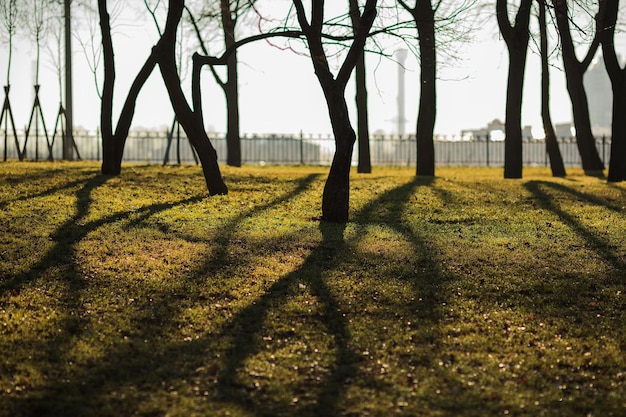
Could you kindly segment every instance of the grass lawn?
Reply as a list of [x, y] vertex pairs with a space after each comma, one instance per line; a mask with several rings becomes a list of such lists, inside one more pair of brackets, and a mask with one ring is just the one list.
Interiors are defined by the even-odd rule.
[[626, 184], [613, 184], [572, 169], [566, 179], [553, 179], [546, 168], [525, 168], [523, 180], [503, 180], [501, 168], [439, 168], [434, 179], [415, 179], [413, 168], [376, 168], [372, 175], [353, 174], [350, 221], [346, 226], [318, 222], [327, 167], [222, 167], [230, 195], [209, 198], [199, 166], [125, 166], [121, 177], [102, 177], [96, 163], [32, 163], [0, 162], [0, 416], [100, 416], [390, 416], [625, 416], [626, 408]]

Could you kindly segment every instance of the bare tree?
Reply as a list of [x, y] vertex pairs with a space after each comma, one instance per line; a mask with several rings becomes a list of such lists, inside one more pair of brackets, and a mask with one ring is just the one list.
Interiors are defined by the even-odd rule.
[[556, 177], [562, 177], [566, 176], [566, 172], [561, 153], [559, 148], [555, 131], [552, 121], [550, 111], [550, 87], [549, 64], [548, 39], [547, 33], [546, 0], [538, 0], [539, 9], [538, 20], [540, 31], [540, 54], [542, 75], [541, 80], [541, 113], [542, 121], [545, 137], [546, 149], [549, 157], [552, 174]]
[[603, 18], [599, 21], [600, 25], [599, 29], [605, 66], [611, 81], [613, 95], [611, 149], [608, 177], [608, 182], [618, 182], [626, 180], [626, 119], [624, 115], [626, 111], [626, 67], [620, 64], [618, 58], [615, 47], [615, 33], [618, 22], [619, 0], [601, 0], [600, 4], [603, 9]]
[[315, 72], [325, 97], [335, 141], [336, 148], [328, 177], [324, 189], [322, 203], [322, 220], [334, 222], [347, 222], [349, 209], [349, 185], [350, 169], [356, 134], [350, 121], [347, 103], [345, 97], [345, 89], [359, 57], [363, 52], [366, 40], [377, 13], [376, 6], [377, 0], [367, 0], [360, 15], [358, 28], [353, 40], [337, 74], [333, 74], [329, 64], [327, 52], [325, 48], [323, 31], [324, 23], [324, 0], [312, 0], [311, 9], [308, 14], [301, 0], [293, 0], [298, 22], [306, 40]]
[[31, 34], [34, 38], [36, 47], [35, 74], [35, 82], [34, 86], [35, 92], [34, 100], [28, 125], [25, 134], [23, 149], [21, 153], [23, 158], [26, 154], [26, 148], [33, 121], [35, 122], [35, 158], [38, 159], [39, 147], [39, 123], [43, 124], [42, 125], [49, 152], [49, 159], [52, 159], [51, 148], [48, 138], [48, 134], [42, 109], [40, 104], [39, 95], [40, 86], [39, 81], [39, 74], [41, 59], [41, 42], [45, 32], [46, 26], [50, 19], [47, 13], [51, 10], [49, 5], [46, 0], [31, 0], [28, 4], [29, 10], [27, 24]]
[[[595, 31], [584, 58], [580, 61], [576, 54], [576, 46], [571, 33], [571, 24], [570, 7], [567, 0], [553, 0], [552, 2], [556, 16], [556, 20], [561, 42], [561, 47], [566, 78], [567, 89], [571, 100], [577, 143], [582, 162], [583, 169], [590, 174], [595, 174], [603, 171], [604, 167], [595, 144], [595, 139], [592, 132], [587, 97], [583, 82], [583, 78], [593, 59], [599, 46], [600, 42], [598, 33]], [[576, 2], [572, 2], [572, 7], [576, 6]], [[590, 26], [590, 30], [595, 29]]]
[[524, 78], [529, 38], [529, 26], [532, 0], [522, 0], [517, 11], [514, 24], [509, 20], [508, 0], [496, 0], [496, 11], [498, 23], [502, 36], [506, 42], [509, 53], [509, 65], [507, 86], [505, 128], [505, 151], [504, 178], [522, 178], [522, 137], [521, 114]]
[[178, 121], [181, 124], [200, 160], [208, 189], [210, 195], [227, 194], [228, 190], [222, 178], [217, 158], [217, 154], [208, 137], [204, 128], [200, 87], [200, 72], [202, 65], [196, 53], [194, 57], [192, 76], [192, 108], [189, 104], [182, 89], [176, 61], [176, 46], [178, 27], [181, 20], [185, 5], [184, 0], [169, 0], [169, 4], [166, 23], [162, 36], [153, 50], [162, 76]]
[[10, 89], [10, 81], [13, 45], [13, 39], [16, 33], [19, 17], [19, 9], [16, 0], [3, 0], [0, 4], [0, 18], [5, 28], [8, 39], [8, 51], [6, 83], [4, 87], [5, 96], [2, 111], [0, 115], [0, 127], [4, 118], [5, 122], [4, 137], [4, 160], [7, 160], [7, 146], [8, 124], [11, 123], [11, 127], [13, 134], [16, 147], [19, 155], [19, 160], [23, 159], [17, 135], [9, 97]]
[[116, 71], [109, 13], [107, 6], [107, 0], [98, 0], [98, 10], [100, 21], [104, 62], [104, 76], [101, 99], [101, 113], [100, 117], [102, 137], [103, 159], [101, 170], [104, 175], [119, 175], [121, 171], [121, 165], [125, 144], [134, 115], [137, 99], [142, 88], [155, 67], [157, 62], [155, 49], [153, 49], [139, 71], [131, 86], [119, 116], [115, 132], [113, 128], [113, 102]]
[[[213, 75], [217, 83], [222, 89], [225, 95], [227, 111], [227, 128], [226, 132], [227, 152], [227, 165], [241, 167], [242, 156], [241, 151], [239, 101], [238, 70], [238, 61], [236, 48], [232, 48], [237, 42], [238, 23], [254, 6], [255, 0], [214, 0], [204, 2], [204, 9], [196, 13], [192, 13], [189, 7], [185, 8], [193, 25], [200, 47], [205, 55], [209, 55], [209, 49], [201, 32], [201, 27], [206, 24], [210, 31], [216, 32], [214, 23], [218, 22], [223, 42], [223, 49], [232, 51], [227, 55], [225, 67], [226, 71], [225, 77], [221, 77], [215, 69], [211, 67]], [[195, 14], [199, 15], [199, 18], [194, 18]]]

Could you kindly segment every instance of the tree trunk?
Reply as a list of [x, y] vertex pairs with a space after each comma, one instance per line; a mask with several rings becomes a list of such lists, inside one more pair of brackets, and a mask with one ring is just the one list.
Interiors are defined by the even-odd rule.
[[581, 158], [583, 170], [588, 173], [594, 175], [603, 170], [604, 166], [597, 149], [595, 145], [595, 139], [592, 132], [589, 113], [587, 96], [584, 88], [583, 79], [584, 73], [577, 67], [572, 69], [571, 64], [568, 71], [568, 64], [565, 67], [567, 89], [571, 99], [574, 122], [576, 133], [576, 138], [577, 144]]
[[342, 91], [333, 91], [326, 94], [333, 132], [335, 137], [336, 149], [331, 165], [330, 171], [324, 188], [322, 202], [322, 219], [326, 221], [344, 223], [349, 220], [349, 204], [350, 172], [354, 145], [356, 141], [356, 135], [351, 125], [346, 102]]
[[[361, 54], [356, 63], [355, 68], [356, 95], [357, 125], [358, 157], [357, 173], [372, 173], [369, 137], [368, 102], [367, 94], [366, 73], [365, 54]], [[360, 23], [360, 13], [357, 0], [349, 0], [350, 15], [354, 33], [357, 33]]]
[[526, 48], [523, 52], [516, 50], [510, 50], [510, 58], [507, 88], [505, 122], [505, 151], [504, 174], [504, 178], [522, 178], [523, 160], [522, 161], [523, 148], [522, 139], [521, 116], [523, 89], [523, 84], [526, 60]]
[[416, 131], [417, 161], [416, 176], [435, 176], [435, 168], [434, 129], [436, 117], [436, 54], [434, 13], [430, 0], [426, 1], [417, 1], [414, 17], [418, 29], [420, 56], [420, 99]]
[[571, 36], [567, 0], [553, 0], [557, 24], [561, 40], [563, 61], [566, 78], [566, 83], [572, 106], [577, 144], [581, 158], [583, 168], [586, 172], [594, 175], [603, 170], [604, 166], [596, 147], [591, 127], [587, 98], [583, 82], [583, 77], [597, 50], [599, 43], [599, 35], [596, 33], [587, 54], [581, 63], [576, 56], [575, 47]]
[[240, 167], [242, 163], [239, 116], [239, 104], [238, 81], [236, 57], [236, 52], [229, 57], [227, 65], [228, 80], [224, 86], [224, 90], [226, 99], [227, 111], [227, 131], [226, 135], [227, 145], [227, 163], [229, 166]]
[[107, 9], [106, 0], [98, 0], [104, 61], [104, 78], [101, 105], [102, 162], [101, 171], [103, 175], [120, 175], [123, 152], [135, 111], [138, 96], [143, 86], [152, 72], [156, 64], [155, 53], [153, 49], [132, 84], [120, 114], [115, 132], [113, 130], [112, 114], [115, 78], [116, 74], [109, 15]]
[[120, 175], [120, 169], [115, 162], [115, 139], [113, 134], [112, 119], [112, 114], [114, 90], [115, 78], [116, 76], [114, 54], [111, 35], [110, 18], [107, 8], [107, 4], [106, 0], [98, 0], [98, 8], [100, 23], [103, 52], [104, 68], [104, 75], [101, 102], [100, 127], [102, 138], [102, 161], [101, 172], [105, 175]]
[[345, 88], [352, 72], [358, 60], [363, 53], [365, 42], [376, 15], [376, 6], [377, 0], [367, 0], [362, 14], [356, 28], [353, 42], [336, 77], [331, 72], [324, 47], [322, 33], [324, 9], [324, 2], [320, 0], [311, 2], [310, 24], [301, 0], [292, 0], [296, 11], [299, 23], [306, 37], [314, 70], [324, 94], [335, 139], [336, 149], [323, 193], [322, 206], [322, 219], [326, 221], [344, 223], [348, 221], [349, 203], [349, 180], [353, 148], [356, 139], [356, 135], [350, 121], [345, 95]]
[[362, 54], [357, 62], [355, 67], [356, 85], [357, 130], [358, 134], [358, 158], [357, 173], [371, 173], [372, 171], [369, 136], [368, 105], [366, 81], [365, 54]]
[[[226, 100], [227, 108], [227, 130], [226, 134], [227, 148], [227, 164], [231, 166], [240, 167], [242, 163], [241, 158], [241, 148], [239, 122], [239, 105], [237, 55], [235, 50], [227, 59], [227, 81], [222, 84]], [[236, 38], [235, 34], [236, 20], [232, 18], [229, 0], [221, 0], [221, 16], [225, 45], [226, 50], [235, 44]]]
[[522, 169], [523, 165], [522, 154], [522, 138], [521, 115], [524, 78], [529, 37], [528, 30], [532, 0], [522, 0], [516, 15], [515, 25], [511, 26], [508, 16], [507, 0], [497, 0], [496, 9], [499, 27], [507, 46], [509, 53], [509, 65], [507, 87], [505, 123], [505, 149], [504, 178], [522, 178]]
[[540, 29], [540, 52], [542, 73], [541, 82], [541, 115], [545, 136], [546, 150], [549, 157], [552, 174], [555, 177], [566, 177], [566, 172], [561, 153], [558, 144], [550, 113], [550, 84], [548, 54], [548, 44], [546, 24], [545, 0], [539, 0], [539, 15], [538, 17]]
[[609, 168], [607, 180], [610, 182], [620, 182], [626, 180], [626, 118], [622, 115], [626, 114], [626, 75], [623, 69], [619, 75], [620, 80], [613, 87], [613, 106], [611, 147]]
[[217, 159], [217, 154], [210, 142], [203, 125], [202, 114], [199, 96], [200, 87], [199, 68], [194, 61], [194, 71], [192, 83], [195, 110], [191, 109], [182, 90], [175, 59], [176, 35], [184, 6], [184, 0], [170, 0], [166, 26], [160, 41], [156, 47], [157, 51], [157, 61], [178, 121], [181, 125], [195, 150], [200, 160], [208, 189], [210, 195], [227, 194], [228, 190], [222, 178]]
[[605, 8], [601, 27], [603, 28], [601, 33], [603, 54], [605, 67], [610, 78], [611, 82], [613, 97], [612, 114], [612, 130], [610, 162], [607, 181], [611, 182], [618, 182], [626, 180], [626, 119], [623, 114], [626, 114], [626, 68], [620, 66], [619, 60], [615, 48], [614, 36], [617, 24], [619, 7], [619, 0], [605, 0], [600, 2], [601, 7]]

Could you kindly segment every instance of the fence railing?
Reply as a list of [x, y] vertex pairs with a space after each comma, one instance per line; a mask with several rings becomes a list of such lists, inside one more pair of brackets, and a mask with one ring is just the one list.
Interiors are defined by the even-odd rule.
[[[330, 165], [335, 147], [333, 137], [320, 135], [247, 135], [241, 138], [242, 164]], [[184, 133], [169, 139], [166, 131], [135, 132], [130, 134], [127, 140], [124, 153], [124, 162], [161, 163], [167, 162], [196, 163], [196, 158]], [[438, 136], [435, 140], [435, 161], [438, 166], [504, 166], [504, 141], [491, 141], [486, 137], [479, 137], [469, 141], [448, 140]], [[369, 140], [372, 165], [416, 165], [416, 142], [414, 136], [374, 136]], [[98, 132], [79, 130], [74, 133], [74, 139], [81, 158], [85, 160], [102, 160], [101, 139]], [[523, 163], [527, 166], [547, 166], [549, 162], [544, 140], [525, 139], [523, 143]], [[50, 158], [49, 148], [43, 135], [37, 137], [31, 133], [25, 148], [25, 157], [30, 160], [45, 160]], [[581, 162], [575, 138], [560, 138], [558, 142], [566, 166], [580, 166]], [[17, 159], [19, 155], [14, 137], [0, 132], [0, 153], [4, 158]], [[210, 138], [222, 162], [226, 159], [226, 140], [224, 134], [210, 134]], [[610, 137], [596, 138], [596, 146], [603, 161], [607, 166], [610, 152]], [[61, 137], [56, 137], [52, 148], [51, 157], [57, 161], [62, 155]], [[18, 132], [17, 138], [20, 149], [24, 149], [24, 133]], [[355, 145], [354, 164], [359, 159]]]

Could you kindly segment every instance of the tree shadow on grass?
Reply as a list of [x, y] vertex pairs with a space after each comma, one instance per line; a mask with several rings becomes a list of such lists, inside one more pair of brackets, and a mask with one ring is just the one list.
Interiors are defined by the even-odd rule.
[[[371, 406], [380, 407], [380, 402], [375, 400], [369, 404], [356, 404], [347, 396], [351, 387], [391, 396], [392, 402], [384, 407], [388, 412], [401, 411], [393, 402], [398, 394], [397, 380], [381, 380], [376, 372], [372, 371], [372, 357], [385, 361], [394, 356], [385, 345], [386, 324], [408, 323], [407, 333], [415, 336], [415, 357], [396, 358], [406, 369], [402, 371], [411, 380], [420, 376], [410, 376], [413, 371], [428, 373], [438, 359], [439, 325], [448, 285], [453, 277], [441, 270], [437, 252], [418, 231], [402, 220], [402, 213], [419, 187], [429, 186], [433, 179], [417, 179], [386, 192], [356, 213], [350, 227], [354, 227], [354, 236], [347, 240], [344, 236], [345, 225], [319, 223], [322, 240], [309, 254], [300, 268], [281, 277], [260, 297], [233, 318], [219, 337], [229, 339], [219, 376], [218, 388], [223, 401], [244, 409], [247, 414], [262, 416], [294, 415], [309, 416], [357, 415]], [[297, 397], [302, 394], [302, 382], [291, 381], [283, 388], [288, 391], [281, 402], [271, 402], [245, 373], [254, 367], [254, 357], [270, 357], [275, 350], [264, 340], [268, 327], [275, 326], [284, 305], [297, 298], [305, 287], [320, 305], [320, 312], [308, 312], [310, 321], [317, 321], [330, 340], [332, 358], [327, 358], [326, 373], [319, 380], [308, 380], [306, 400]], [[372, 237], [369, 227], [388, 227], [410, 246], [414, 259], [402, 261], [393, 254], [360, 253], [359, 244]], [[449, 375], [446, 379], [450, 393], [440, 401], [424, 402], [423, 408], [457, 411], [469, 407], [480, 409], [480, 397], [477, 392], [463, 389], [462, 383]], [[384, 292], [384, 287], [408, 284], [412, 289], [410, 300], [386, 300], [381, 304], [365, 304], [372, 312], [355, 310], [348, 300], [354, 294], [344, 294], [346, 286], [360, 290], [355, 297], [363, 297]], [[357, 266], [361, 261], [366, 262], [364, 268], [380, 270], [380, 274], [391, 281], [361, 282]], [[367, 336], [360, 335], [358, 341], [350, 328], [367, 323]], [[315, 343], [292, 329], [286, 331], [287, 338]], [[464, 392], [456, 404], [448, 401], [455, 398], [453, 392]], [[419, 408], [412, 407], [412, 412], [420, 412]]]
[[[228, 240], [237, 229], [239, 223], [249, 217], [295, 197], [306, 189], [318, 176], [311, 175], [298, 182], [294, 189], [267, 203], [245, 211], [226, 223], [216, 234], [218, 248], [198, 269], [170, 288], [154, 288], [149, 300], [144, 300], [136, 314], [128, 318], [136, 327], [132, 329], [121, 329], [124, 339], [105, 348], [102, 357], [95, 361], [70, 370], [62, 359], [86, 333], [95, 331], [91, 327], [103, 324], [90, 323], [81, 300], [84, 291], [92, 285], [82, 275], [74, 259], [75, 246], [89, 233], [109, 223], [127, 219], [130, 226], [139, 226], [152, 215], [177, 206], [201, 201], [204, 197], [193, 197], [172, 203], [156, 204], [127, 212], [113, 214], [81, 225], [91, 205], [91, 191], [107, 180], [103, 177], [91, 179], [77, 194], [77, 208], [74, 216], [58, 228], [53, 237], [56, 243], [30, 270], [1, 283], [0, 295], [8, 293], [14, 294], [39, 280], [45, 270], [57, 266], [63, 269], [60, 278], [65, 287], [59, 300], [64, 309], [58, 324], [60, 335], [28, 343], [40, 345], [36, 350], [43, 356], [41, 374], [48, 375], [49, 383], [28, 395], [19, 396], [11, 405], [12, 415], [29, 415], [48, 416], [64, 414], [69, 416], [98, 415], [118, 415], [122, 408], [129, 408], [129, 414], [137, 414], [141, 408], [141, 399], [130, 397], [126, 400], [119, 400], [118, 409], [112, 402], [112, 392], [133, 386], [146, 385], [156, 376], [158, 382], [174, 382], [188, 375], [180, 375], [180, 369], [188, 369], [180, 362], [191, 358], [200, 365], [205, 363], [207, 345], [212, 346], [211, 339], [202, 338], [191, 343], [184, 342], [161, 345], [163, 338], [171, 336], [171, 332], [180, 332], [176, 322], [191, 296], [186, 296], [185, 292], [207, 278], [213, 263], [220, 265], [228, 264]], [[158, 390], [161, 386], [151, 386], [149, 390]], [[151, 394], [139, 391], [139, 397]], [[136, 341], [143, 341], [144, 345], [138, 345]], [[129, 335], [134, 342], [127, 342]]]
[[598, 254], [616, 270], [621, 271], [626, 271], [626, 260], [622, 257], [617, 256], [613, 247], [598, 233], [585, 226], [574, 214], [569, 213], [560, 207], [554, 200], [553, 196], [546, 190], [550, 189], [557, 192], [563, 193], [586, 203], [604, 207], [609, 210], [619, 214], [625, 213], [621, 204], [614, 204], [598, 198], [580, 192], [564, 185], [556, 183], [543, 181], [530, 181], [525, 186], [528, 191], [532, 193], [537, 199], [540, 206], [544, 209], [555, 214], [559, 218], [594, 249]]

